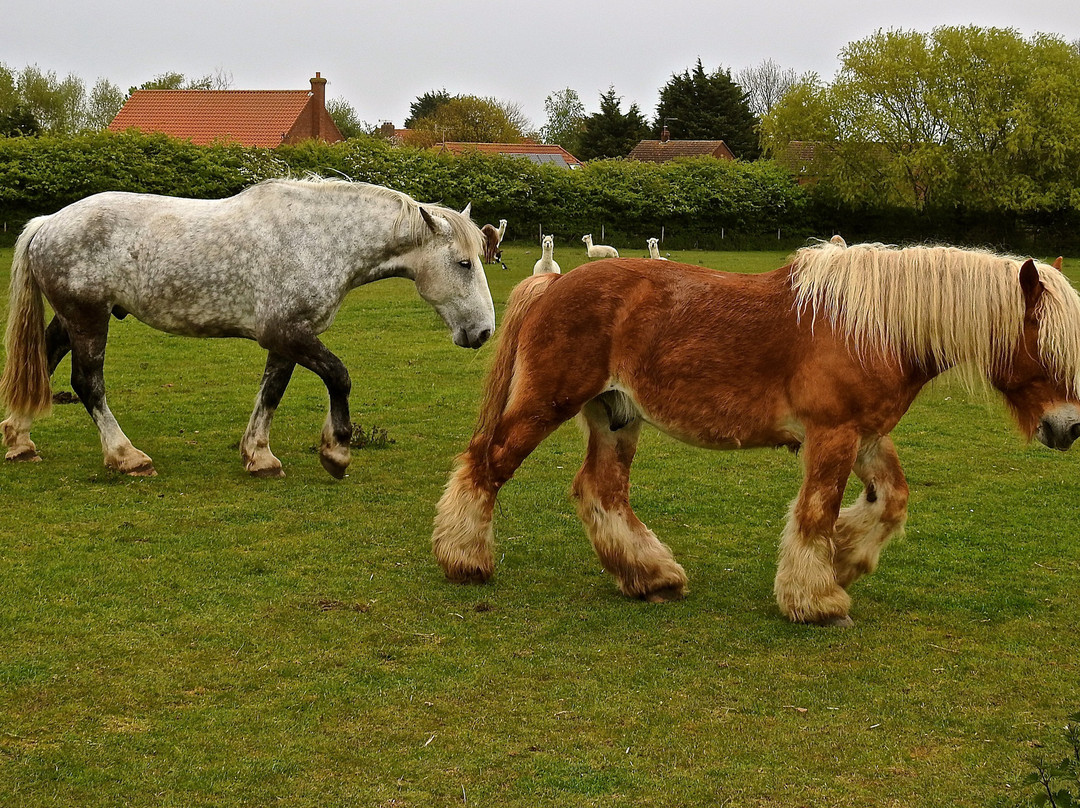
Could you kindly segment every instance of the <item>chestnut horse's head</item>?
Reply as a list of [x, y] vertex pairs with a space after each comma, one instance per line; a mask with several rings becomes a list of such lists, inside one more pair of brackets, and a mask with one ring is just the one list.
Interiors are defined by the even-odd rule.
[[1041, 272], [1032, 260], [1028, 260], [1020, 267], [1019, 280], [1023, 293], [1025, 310], [1022, 335], [1009, 366], [1001, 371], [992, 382], [1002, 392], [1025, 434], [1036, 438], [1046, 446], [1063, 451], [1067, 450], [1080, 435], [1080, 298], [1060, 273], [1060, 258], [1053, 269], [1047, 267]]

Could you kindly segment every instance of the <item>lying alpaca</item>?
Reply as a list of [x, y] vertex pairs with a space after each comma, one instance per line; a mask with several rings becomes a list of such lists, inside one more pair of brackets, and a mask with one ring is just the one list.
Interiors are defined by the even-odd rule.
[[650, 258], [658, 260], [669, 260], [660, 256], [658, 246], [658, 239], [654, 238], [648, 238], [647, 243]]
[[593, 245], [591, 233], [582, 237], [582, 242], [586, 244], [587, 250], [587, 254], [589, 258], [615, 258], [619, 257], [618, 251], [613, 247], [602, 245]]
[[551, 274], [561, 274], [560, 266], [553, 260], [553, 237], [549, 235], [542, 236], [542, 256], [534, 265], [532, 275]]

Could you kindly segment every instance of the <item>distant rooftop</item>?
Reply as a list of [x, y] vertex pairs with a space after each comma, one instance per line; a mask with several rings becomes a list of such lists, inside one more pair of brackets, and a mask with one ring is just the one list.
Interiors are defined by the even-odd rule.
[[463, 154], [472, 151], [521, 158], [540, 164], [551, 164], [566, 168], [580, 168], [581, 161], [557, 144], [534, 144], [530, 143], [514, 144], [457, 142], [445, 142], [436, 146], [456, 154]]

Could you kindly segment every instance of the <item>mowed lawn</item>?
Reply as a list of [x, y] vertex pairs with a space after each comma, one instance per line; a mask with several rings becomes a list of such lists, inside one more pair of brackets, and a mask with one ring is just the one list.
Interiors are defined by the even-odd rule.
[[[348, 478], [332, 480], [312, 452], [325, 414], [326, 392], [314, 375], [298, 369], [276, 418], [271, 443], [289, 475], [284, 480], [251, 480], [239, 464], [238, 449], [265, 359], [256, 345], [237, 340], [197, 341], [157, 333], [130, 319], [112, 325], [106, 369], [109, 403], [133, 443], [153, 457], [160, 476], [133, 480], [104, 470], [96, 430], [80, 405], [60, 405], [33, 429], [43, 463], [0, 464], [0, 803], [13, 806], [814, 806], [1002, 806], [1019, 804], [1033, 754], [1057, 755], [1061, 724], [1080, 707], [1080, 457], [1023, 444], [997, 397], [970, 394], [946, 378], [927, 390], [894, 434], [912, 488], [908, 532], [885, 551], [879, 571], [853, 586], [853, 630], [831, 630], [788, 624], [771, 596], [777, 543], [787, 506], [800, 486], [799, 461], [786, 451], [710, 453], [645, 430], [634, 469], [632, 500], [640, 517], [672, 548], [691, 578], [687, 600], [660, 606], [625, 599], [601, 569], [574, 513], [568, 490], [584, 453], [576, 426], [568, 423], [536, 451], [502, 492], [496, 514], [497, 571], [488, 586], [446, 583], [428, 548], [433, 511], [454, 457], [468, 442], [491, 349], [462, 350], [408, 282], [388, 281], [352, 292], [325, 340], [352, 371], [354, 420], [387, 431], [385, 446], [356, 450]], [[720, 269], [757, 272], [780, 266], [785, 253], [686, 253], [671, 257]], [[497, 310], [539, 256], [537, 246], [506, 249], [507, 270], [488, 268]], [[554, 257], [566, 271], [584, 260], [584, 247], [558, 245]], [[67, 360], [54, 378], [54, 391], [69, 390]], [[0, 283], [5, 289], [11, 250], [0, 251]], [[1076, 284], [1080, 260], [1065, 263]]]

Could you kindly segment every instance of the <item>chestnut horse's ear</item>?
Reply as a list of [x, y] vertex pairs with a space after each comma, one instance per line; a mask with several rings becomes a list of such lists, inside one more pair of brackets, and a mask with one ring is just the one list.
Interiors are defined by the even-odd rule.
[[1020, 267], [1019, 280], [1024, 296], [1026, 309], [1030, 312], [1035, 308], [1043, 292], [1043, 286], [1037, 269], [1033, 260], [1029, 259]]
[[1063, 256], [1058, 256], [1058, 258], [1053, 262], [1052, 266], [1056, 269], [1060, 271], [1062, 270], [1063, 262]]

